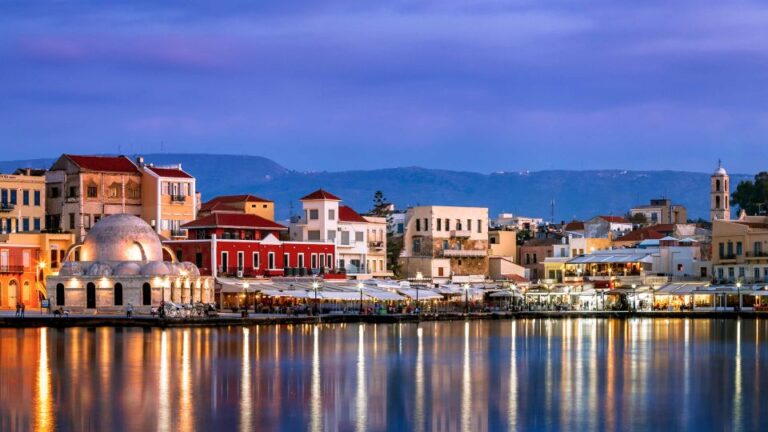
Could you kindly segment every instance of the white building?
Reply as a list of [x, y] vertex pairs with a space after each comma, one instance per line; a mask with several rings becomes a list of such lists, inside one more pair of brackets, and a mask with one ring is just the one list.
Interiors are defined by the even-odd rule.
[[494, 227], [510, 227], [520, 231], [524, 230], [535, 231], [539, 226], [544, 224], [544, 219], [542, 218], [528, 217], [517, 215], [510, 213], [500, 213], [493, 222]]

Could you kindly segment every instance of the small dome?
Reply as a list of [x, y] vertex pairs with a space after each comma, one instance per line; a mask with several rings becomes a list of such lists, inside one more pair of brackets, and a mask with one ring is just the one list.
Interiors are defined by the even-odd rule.
[[115, 214], [103, 218], [90, 229], [80, 250], [80, 261], [162, 261], [162, 245], [159, 238], [150, 225], [136, 216], [125, 214]]
[[143, 266], [141, 270], [141, 276], [151, 276], [166, 275], [170, 274], [168, 266], [164, 263], [160, 261], [153, 261]]
[[723, 168], [722, 164], [719, 164], [718, 169], [714, 172], [713, 176], [726, 176], [728, 175], [726, 170]]
[[77, 276], [83, 274], [83, 270], [82, 265], [78, 262], [71, 261], [67, 261], [62, 264], [58, 274], [61, 276]]
[[181, 265], [177, 263], [169, 262], [165, 262], [165, 264], [168, 269], [168, 274], [173, 275], [181, 275], [183, 269]]
[[105, 263], [100, 262], [96, 262], [91, 265], [88, 269], [87, 276], [108, 276], [112, 275], [112, 270], [111, 266]]
[[198, 267], [193, 263], [189, 262], [183, 262], [179, 264], [189, 277], [190, 276], [199, 276], [200, 274]]
[[138, 263], [134, 262], [122, 262], [113, 270], [113, 275], [118, 276], [133, 276], [140, 275], [141, 271], [141, 267]]

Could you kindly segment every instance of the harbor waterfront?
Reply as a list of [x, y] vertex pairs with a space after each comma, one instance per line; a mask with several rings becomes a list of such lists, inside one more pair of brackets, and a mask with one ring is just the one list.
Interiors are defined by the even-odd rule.
[[540, 318], [387, 324], [308, 324], [207, 328], [125, 328], [117, 327], [0, 329], [0, 430], [192, 430], [196, 429], [285, 431], [468, 430], [766, 430], [768, 417], [762, 414], [768, 380], [761, 366], [768, 357], [768, 319], [617, 319], [571, 318], [555, 320]]

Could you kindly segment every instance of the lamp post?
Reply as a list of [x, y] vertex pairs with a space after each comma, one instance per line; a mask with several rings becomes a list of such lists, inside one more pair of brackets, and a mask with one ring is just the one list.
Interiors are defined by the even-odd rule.
[[359, 314], [360, 315], [364, 314], [363, 313], [363, 290], [364, 286], [362, 282], [358, 282], [357, 287], [360, 295]]
[[738, 307], [737, 311], [740, 311], [742, 307], [742, 299], [741, 295], [740, 290], [742, 284], [741, 281], [737, 281], [736, 285], [737, 289], [738, 301]]
[[632, 300], [633, 298], [632, 305], [632, 311], [635, 312], [637, 311], [637, 304], [636, 289], [637, 285], [635, 284], [633, 284], [631, 285], [632, 289]]
[[[44, 282], [44, 270], [46, 266], [46, 265], [45, 261], [40, 261], [38, 264], [39, 271], [36, 271], [36, 275], [35, 273], [36, 279], [35, 281], [36, 285], [36, 289], [38, 288], [37, 286], [40, 282], [38, 280], [42, 278]], [[42, 300], [41, 302], [40, 300], [40, 296], [38, 293], [37, 295], [40, 307], [40, 313], [42, 316], [43, 310]], [[47, 290], [46, 292], [46, 298], [47, 296]]]
[[243, 317], [248, 317], [248, 306], [246, 290], [250, 287], [248, 282], [244, 282], [242, 285], [243, 289], [243, 297], [245, 305], [243, 313]]
[[314, 310], [315, 314], [318, 314], [318, 305], [317, 292], [319, 287], [319, 283], [317, 281], [313, 281], [312, 286], [314, 293]]
[[468, 314], [469, 312], [468, 294], [470, 286], [469, 283], [465, 283], [463, 287], [464, 287], [465, 293], [465, 314]]

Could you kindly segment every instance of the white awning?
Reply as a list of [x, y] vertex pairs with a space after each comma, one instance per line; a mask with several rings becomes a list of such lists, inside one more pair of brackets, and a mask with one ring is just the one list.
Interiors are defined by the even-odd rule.
[[403, 288], [398, 288], [397, 290], [400, 294], [404, 295], [413, 299], [426, 300], [443, 300], [444, 298], [442, 295], [428, 289]]
[[364, 294], [370, 297], [378, 300], [389, 301], [402, 301], [407, 298], [398, 294], [387, 291], [379, 290], [365, 289]]
[[654, 260], [651, 255], [647, 253], [633, 254], [593, 254], [577, 257], [567, 262], [567, 264], [602, 264], [625, 263], [650, 263]]
[[490, 294], [489, 297], [498, 298], [522, 297], [522, 295], [518, 292], [508, 290], [504, 290], [502, 291], [498, 291]]

